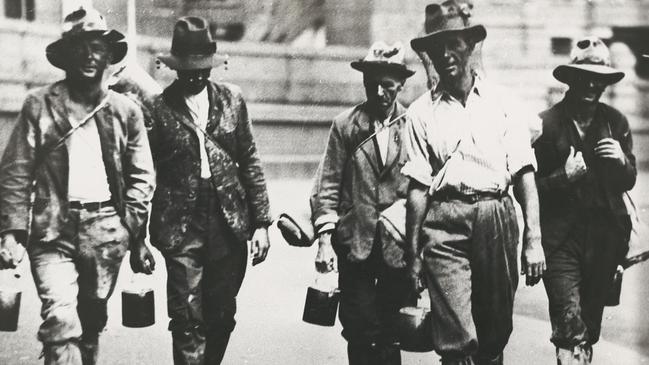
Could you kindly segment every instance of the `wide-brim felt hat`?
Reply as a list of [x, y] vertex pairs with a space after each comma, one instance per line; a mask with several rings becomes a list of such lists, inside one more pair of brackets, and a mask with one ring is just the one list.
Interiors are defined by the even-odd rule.
[[65, 69], [67, 62], [70, 46], [79, 39], [85, 37], [101, 37], [106, 41], [112, 54], [111, 63], [114, 64], [121, 62], [125, 57], [128, 50], [128, 46], [122, 33], [116, 30], [108, 29], [104, 17], [96, 10], [92, 8], [81, 8], [65, 16], [63, 23], [63, 30], [61, 38], [49, 44], [46, 48], [46, 56], [49, 62], [56, 67], [61, 69]]
[[277, 220], [277, 226], [286, 242], [290, 245], [296, 247], [310, 247], [314, 242], [314, 234], [312, 226], [310, 223], [306, 222], [299, 223], [294, 217], [286, 213], [282, 213]]
[[589, 75], [603, 81], [609, 85], [617, 83], [624, 78], [625, 73], [616, 69], [611, 67], [610, 54], [608, 48], [603, 41], [596, 37], [585, 37], [577, 41], [570, 55], [571, 61], [569, 64], [559, 65], [553, 71], [553, 76], [559, 81], [569, 85], [575, 77], [580, 75]]
[[169, 54], [158, 55], [158, 59], [167, 66], [174, 70], [181, 70], [204, 69], [216, 67], [228, 62], [227, 61], [227, 56], [216, 54], [217, 46], [211, 35], [208, 23], [204, 18], [189, 16], [180, 18], [176, 23], [174, 27], [171, 49]]
[[389, 47], [385, 42], [380, 41], [374, 43], [370, 48], [367, 54], [363, 59], [351, 62], [351, 67], [364, 73], [378, 73], [383, 72], [395, 74], [405, 79], [414, 75], [415, 71], [408, 68], [405, 64], [405, 53], [402, 44], [398, 42]]
[[472, 1], [466, 0], [447, 0], [440, 4], [431, 4], [426, 7], [425, 12], [426, 16], [425, 20], [424, 29], [425, 35], [412, 39], [410, 43], [413, 50], [421, 52], [426, 50], [440, 38], [456, 34], [462, 34], [470, 38], [476, 43], [483, 41], [486, 37], [487, 33], [485, 27], [479, 24], [472, 25], [470, 21], [471, 13], [473, 6]]

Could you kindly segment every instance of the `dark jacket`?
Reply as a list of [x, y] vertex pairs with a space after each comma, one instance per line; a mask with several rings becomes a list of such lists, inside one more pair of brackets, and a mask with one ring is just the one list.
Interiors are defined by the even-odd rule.
[[[208, 88], [210, 107], [207, 128], [207, 132], [212, 138], [204, 139], [214, 186], [225, 219], [237, 238], [244, 242], [251, 236], [252, 229], [270, 224], [269, 204], [265, 181], [251, 129], [251, 124], [240, 89], [234, 85], [222, 83], [209, 83]], [[200, 179], [200, 157], [199, 144], [192, 119], [178, 84], [173, 83], [154, 99], [149, 134], [152, 152], [157, 173], [157, 188], [154, 194], [150, 226], [150, 236], [152, 244], [163, 251], [174, 249], [181, 243], [195, 208]]]
[[[567, 113], [565, 99], [539, 115], [543, 121], [543, 131], [541, 137], [533, 144], [538, 164], [536, 178], [540, 201], [540, 214], [543, 243], [547, 250], [563, 242], [577, 220], [587, 212], [598, 211], [607, 212], [613, 215], [622, 216], [627, 214], [622, 195], [634, 186], [637, 174], [635, 157], [632, 152], [632, 138], [627, 120], [619, 111], [603, 103], [598, 104], [594, 118], [582, 142], [572, 120]], [[620, 166], [613, 162], [594, 156], [594, 148], [599, 139], [611, 137], [619, 142], [626, 158], [624, 166]], [[577, 151], [581, 151], [588, 169], [586, 175], [573, 182], [569, 182], [565, 173], [564, 167], [571, 145]]]
[[[385, 165], [382, 169], [379, 164], [379, 155], [375, 143], [371, 140], [358, 147], [364, 140], [372, 134], [372, 118], [366, 113], [366, 104], [361, 104], [338, 115], [333, 121], [324, 158], [320, 167], [312, 201], [312, 219], [316, 228], [326, 225], [337, 224], [334, 245], [341, 245], [349, 250], [348, 260], [361, 261], [366, 259], [371, 253], [375, 237], [379, 213], [400, 198], [405, 198], [409, 179], [400, 172], [408, 157], [401, 137], [406, 118], [401, 118], [390, 126], [388, 151]], [[398, 102], [392, 117], [402, 116], [405, 110]]]
[[[69, 101], [68, 89], [62, 81], [28, 93], [0, 165], [0, 232], [12, 230], [27, 231], [30, 218], [30, 194], [32, 190], [32, 181], [35, 180], [35, 198], [32, 213], [30, 241], [50, 241], [57, 238], [66, 219], [68, 208], [68, 184], [69, 160], [65, 143], [53, 151], [36, 167], [36, 161], [41, 159], [43, 150], [47, 150], [71, 129], [66, 105]], [[153, 166], [146, 131], [141, 112], [135, 104], [122, 95], [109, 91], [108, 105], [96, 114], [95, 120], [99, 134], [103, 159], [112, 199], [118, 213], [131, 234], [139, 232], [146, 219], [155, 181]]]

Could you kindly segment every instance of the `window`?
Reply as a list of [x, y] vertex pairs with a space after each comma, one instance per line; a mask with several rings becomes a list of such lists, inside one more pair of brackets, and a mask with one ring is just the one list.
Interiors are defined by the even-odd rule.
[[30, 21], [35, 20], [35, 0], [4, 0], [5, 17], [15, 19], [24, 19]]

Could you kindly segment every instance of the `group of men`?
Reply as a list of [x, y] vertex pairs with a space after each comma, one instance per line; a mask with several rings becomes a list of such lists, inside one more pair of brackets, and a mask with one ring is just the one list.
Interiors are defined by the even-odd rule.
[[[449, 0], [426, 7], [425, 35], [411, 40], [411, 46], [436, 72], [439, 82], [405, 109], [396, 98], [414, 72], [405, 65], [402, 45], [373, 44], [365, 58], [350, 65], [362, 73], [367, 100], [335, 117], [311, 200], [313, 224], [318, 238], [316, 268], [322, 272], [339, 270], [340, 316], [350, 364], [401, 364], [401, 354], [393, 320], [400, 308], [414, 304], [425, 286], [431, 299], [431, 343], [444, 364], [503, 364], [502, 354], [512, 331], [512, 314], [519, 273], [517, 259], [519, 231], [510, 185], [523, 213], [521, 272], [530, 286], [544, 280], [550, 304], [552, 336], [559, 364], [588, 364], [592, 357], [592, 345], [598, 340], [603, 307], [614, 272], [625, 254], [631, 224], [621, 195], [635, 185], [636, 172], [628, 123], [621, 113], [598, 101], [605, 88], [625, 76], [611, 67], [608, 49], [598, 38], [586, 38], [577, 42], [569, 63], [555, 68], [554, 77], [570, 87], [563, 100], [542, 114], [542, 136], [532, 139], [528, 129], [535, 121], [511, 112], [511, 99], [476, 71], [473, 54], [487, 34], [485, 27], [470, 24], [472, 3], [465, 0]], [[29, 93], [0, 165], [0, 269], [16, 267], [26, 247], [42, 309], [43, 322], [38, 332], [46, 364], [96, 364], [99, 335], [107, 321], [106, 303], [113, 291], [122, 259], [128, 249], [133, 272], [151, 273], [156, 263], [144, 240], [148, 220], [150, 242], [163, 254], [168, 274], [167, 291], [174, 364], [220, 364], [235, 324], [236, 296], [245, 274], [249, 240], [254, 264], [264, 261], [269, 248], [267, 228], [271, 223], [266, 187], [244, 100], [237, 86], [209, 81], [211, 68], [223, 64], [204, 18], [182, 17], [175, 25], [170, 53], [158, 59], [177, 73], [177, 79], [154, 99], [140, 105], [107, 88], [105, 81], [111, 66], [123, 60], [128, 49], [122, 33], [108, 29], [102, 16], [93, 9], [80, 9], [65, 17], [62, 38], [46, 47], [48, 61], [66, 72], [65, 79]], [[405, 199], [405, 242], [395, 249], [377, 227], [380, 213]], [[393, 257], [401, 249], [402, 260]]]
[[132, 271], [151, 274], [156, 263], [144, 240], [148, 220], [150, 241], [163, 255], [168, 275], [167, 296], [175, 364], [220, 364], [235, 323], [236, 299], [247, 265], [247, 241], [251, 241], [252, 265], [265, 261], [269, 246], [267, 228], [271, 222], [266, 186], [241, 89], [231, 84], [209, 82], [210, 70], [225, 60], [217, 54], [207, 21], [198, 17], [182, 17], [175, 25], [170, 53], [158, 58], [177, 73], [177, 79], [153, 100], [133, 100], [108, 88], [110, 66], [123, 60], [128, 50], [123, 34], [107, 28], [104, 17], [95, 10], [81, 8], [65, 17], [62, 37], [48, 46], [45, 54], [52, 65], [65, 71], [65, 79], [28, 93], [0, 165], [0, 269], [14, 268], [26, 250], [42, 308], [43, 321], [38, 332], [45, 364], [96, 364], [99, 335], [107, 321], [107, 302], [114, 289], [123, 257], [128, 249]]
[[[591, 36], [577, 41], [569, 63], [554, 70], [554, 78], [570, 86], [563, 100], [538, 116], [518, 112], [513, 98], [483, 78], [474, 53], [487, 36], [484, 26], [470, 24], [472, 2], [463, 0], [450, 0], [426, 6], [425, 34], [409, 43], [428, 68], [430, 90], [415, 100], [405, 112], [396, 97], [413, 72], [405, 67], [401, 44], [375, 43], [366, 57], [350, 66], [362, 72], [367, 101], [335, 117], [312, 197], [312, 218], [319, 245], [315, 266], [323, 272], [339, 269], [340, 315], [350, 365], [401, 363], [395, 319], [400, 308], [413, 304], [424, 285], [431, 301], [430, 315], [433, 347], [445, 365], [502, 364], [504, 349], [511, 333], [514, 298], [518, 280], [517, 250], [519, 235], [516, 211], [508, 190], [510, 185], [523, 215], [521, 271], [529, 286], [544, 281], [549, 301], [552, 337], [559, 365], [589, 364], [592, 358], [592, 345], [598, 341], [603, 310], [617, 266], [625, 259], [631, 226], [622, 195], [635, 185], [636, 171], [628, 122], [620, 112], [598, 101], [606, 87], [621, 80], [624, 74], [610, 67], [610, 54], [602, 41]], [[401, 245], [404, 265], [395, 260], [394, 237], [381, 228], [381, 214], [400, 204], [406, 199], [405, 242]]]

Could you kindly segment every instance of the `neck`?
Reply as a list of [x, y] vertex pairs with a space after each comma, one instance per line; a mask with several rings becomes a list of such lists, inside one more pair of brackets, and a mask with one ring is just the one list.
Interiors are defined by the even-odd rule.
[[395, 107], [396, 102], [389, 107], [385, 110], [382, 109], [378, 107], [370, 107], [368, 111], [368, 113], [378, 120], [382, 121], [386, 119], [391, 116]]
[[107, 92], [102, 85], [101, 80], [84, 81], [80, 82], [76, 80], [66, 79], [66, 83], [68, 87], [70, 99], [80, 104], [89, 105], [96, 105], [101, 97]]
[[569, 109], [569, 113], [571, 116], [578, 124], [588, 126], [593, 119], [597, 108], [597, 103], [587, 103], [576, 101], [569, 101], [568, 105]]
[[440, 87], [462, 103], [464, 105], [472, 88], [474, 84], [474, 77], [472, 73], [467, 71], [463, 73], [457, 77], [449, 79], [444, 79], [440, 80]]

